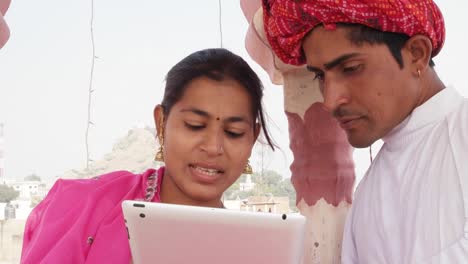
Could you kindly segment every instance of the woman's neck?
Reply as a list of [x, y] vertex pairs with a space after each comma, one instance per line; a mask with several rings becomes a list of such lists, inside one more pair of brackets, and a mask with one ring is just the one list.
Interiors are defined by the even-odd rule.
[[161, 202], [165, 203], [174, 204], [186, 205], [195, 206], [209, 207], [218, 208], [225, 208], [220, 198], [212, 200], [206, 201], [202, 201], [193, 199], [185, 194], [174, 182], [171, 177], [167, 175], [167, 171], [166, 169], [164, 176], [161, 186], [160, 193]]

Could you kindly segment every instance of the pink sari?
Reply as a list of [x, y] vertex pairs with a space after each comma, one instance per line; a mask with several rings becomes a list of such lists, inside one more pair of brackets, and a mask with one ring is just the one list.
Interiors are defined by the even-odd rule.
[[133, 174], [127, 171], [117, 171], [91, 179], [67, 180], [58, 180], [41, 203], [36, 206], [28, 218], [25, 229], [21, 263], [130, 263], [131, 255], [120, 202], [124, 200], [144, 200], [148, 177], [157, 171], [157, 190], [152, 201], [160, 202], [160, 188], [164, 171], [164, 167], [157, 170], [149, 169], [142, 174]]

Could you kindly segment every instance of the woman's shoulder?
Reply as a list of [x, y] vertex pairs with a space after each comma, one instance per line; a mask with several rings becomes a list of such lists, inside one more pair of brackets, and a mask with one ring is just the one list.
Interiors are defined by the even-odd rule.
[[144, 172], [139, 174], [133, 173], [129, 171], [115, 171], [86, 179], [58, 179], [50, 190], [47, 196], [60, 194], [67, 195], [67, 193], [79, 193], [84, 194], [90, 192], [101, 192], [105, 191], [118, 192], [126, 192], [136, 185], [142, 184], [145, 178], [157, 171], [154, 169], [149, 169]]
[[154, 169], [149, 169], [142, 173], [135, 173], [125, 170], [114, 171], [103, 174], [89, 178], [82, 179], [76, 178], [78, 179], [65, 179], [61, 178], [57, 179], [55, 185], [71, 185], [84, 186], [82, 187], [89, 186], [94, 186], [113, 182], [117, 182], [123, 180], [133, 180], [136, 178], [140, 177], [149, 171], [154, 171]]
[[142, 194], [142, 189], [147, 178], [156, 171], [153, 169], [149, 169], [138, 175], [128, 171], [117, 171], [108, 173], [89, 179], [58, 179], [48, 193], [41, 203], [39, 203], [30, 215], [29, 220], [36, 218], [43, 218], [43, 214], [54, 217], [55, 213], [60, 214], [71, 211], [77, 212], [88, 209], [92, 210], [99, 209], [101, 212], [118, 204], [125, 199], [131, 200], [139, 198]]
[[45, 252], [63, 246], [67, 248], [77, 247], [74, 243], [82, 243], [82, 236], [96, 233], [101, 223], [107, 219], [111, 222], [122, 213], [120, 205], [123, 200], [143, 199], [147, 181], [151, 175], [155, 175], [156, 170], [149, 169], [139, 175], [128, 171], [117, 171], [105, 174], [89, 179], [58, 179], [43, 201], [36, 206], [29, 216], [25, 228], [23, 246], [23, 259], [41, 259], [46, 256]]

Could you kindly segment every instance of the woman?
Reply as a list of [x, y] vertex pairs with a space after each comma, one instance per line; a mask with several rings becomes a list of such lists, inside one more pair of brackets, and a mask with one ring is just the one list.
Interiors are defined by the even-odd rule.
[[29, 217], [25, 228], [22, 258], [22, 263], [130, 263], [131, 257], [121, 207], [121, 201], [139, 199], [148, 201], [212, 207], [223, 207], [221, 200], [223, 192], [238, 179], [244, 170], [249, 170], [248, 159], [255, 141], [262, 130], [269, 145], [274, 148], [266, 129], [261, 102], [262, 94], [262, 84], [254, 72], [242, 58], [224, 49], [209, 49], [193, 53], [174, 66], [167, 74], [165, 92], [162, 104], [155, 106], [154, 115], [160, 147], [155, 158], [164, 161], [166, 165], [158, 170], [150, 169], [142, 174], [135, 175], [126, 171], [113, 172], [93, 179], [75, 180], [58, 180], [45, 199], [33, 211]]

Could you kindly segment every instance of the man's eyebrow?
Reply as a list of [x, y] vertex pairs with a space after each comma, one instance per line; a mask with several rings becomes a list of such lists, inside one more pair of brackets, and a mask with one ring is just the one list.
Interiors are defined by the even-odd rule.
[[323, 71], [319, 68], [307, 65], [307, 67], [306, 65], [308, 71], [316, 73], [318, 72], [322, 72]]
[[324, 64], [325, 69], [328, 70], [329, 70], [335, 67], [345, 61], [349, 59], [357, 56], [361, 54], [358, 53], [351, 53], [349, 54], [345, 54], [335, 59], [330, 62]]
[[[350, 54], [345, 54], [338, 57], [329, 62], [324, 64], [325, 71], [326, 70], [330, 70], [343, 62], [349, 59], [357, 56], [361, 54], [359, 53], [348, 53]], [[307, 70], [313, 72], [323, 72], [323, 70], [317, 67], [307, 65]]]

